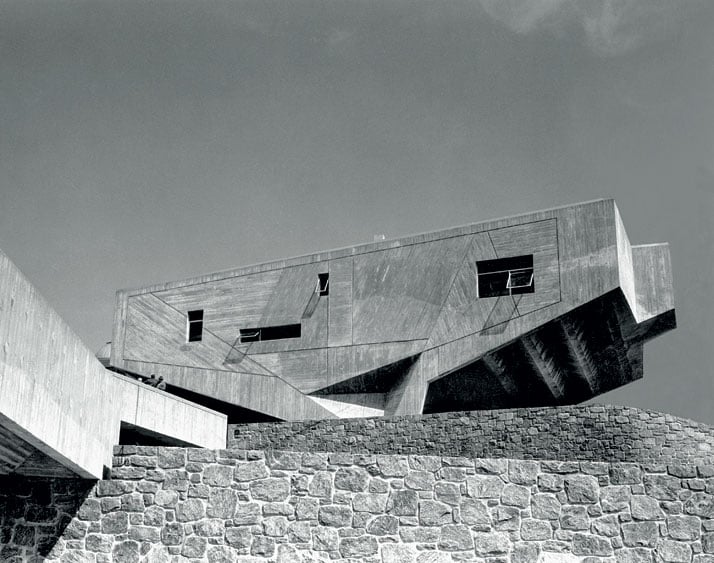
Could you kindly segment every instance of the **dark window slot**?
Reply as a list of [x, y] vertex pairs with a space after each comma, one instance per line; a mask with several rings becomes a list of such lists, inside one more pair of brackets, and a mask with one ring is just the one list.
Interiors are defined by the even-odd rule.
[[325, 296], [329, 295], [329, 273], [319, 273], [318, 276], [318, 281], [316, 291], [321, 296]]
[[240, 342], [243, 343], [284, 339], [297, 338], [301, 336], [301, 324], [291, 324], [289, 325], [282, 325], [244, 329], [240, 329]]
[[535, 293], [533, 262], [533, 254], [513, 257], [487, 260], [477, 262], [478, 294], [480, 298], [503, 296], [530, 293]]
[[189, 342], [202, 341], [203, 321], [203, 310], [194, 310], [192, 311], [188, 311], [187, 316], [187, 341]]

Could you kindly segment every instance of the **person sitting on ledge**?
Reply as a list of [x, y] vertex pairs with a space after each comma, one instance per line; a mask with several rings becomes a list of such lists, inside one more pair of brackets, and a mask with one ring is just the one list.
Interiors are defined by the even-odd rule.
[[162, 390], [166, 390], [166, 384], [164, 380], [163, 376], [159, 376], [157, 383], [155, 386], [157, 389]]
[[157, 387], [159, 383], [160, 379], [164, 379], [163, 378], [157, 379], [155, 374], [152, 373], [148, 379], [144, 381], [144, 383], [152, 387]]

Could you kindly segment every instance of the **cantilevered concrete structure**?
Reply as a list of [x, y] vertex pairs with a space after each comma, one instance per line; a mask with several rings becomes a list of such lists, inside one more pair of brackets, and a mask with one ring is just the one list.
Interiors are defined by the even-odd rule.
[[174, 391], [193, 397], [207, 397], [238, 407], [239, 420], [312, 419], [332, 417], [411, 414], [437, 411], [574, 404], [642, 377], [643, 343], [675, 325], [670, 259], [667, 244], [631, 246], [613, 200], [601, 200], [435, 232], [277, 261], [139, 289], [118, 291], [110, 363], [119, 370], [163, 375]]
[[31, 476], [101, 478], [105, 467], [111, 467], [113, 445], [120, 443], [121, 431], [144, 443], [158, 443], [168, 445], [194, 445], [212, 448], [225, 448], [226, 416], [105, 369], [101, 364], [5, 255], [0, 251], [0, 475], [11, 474]]

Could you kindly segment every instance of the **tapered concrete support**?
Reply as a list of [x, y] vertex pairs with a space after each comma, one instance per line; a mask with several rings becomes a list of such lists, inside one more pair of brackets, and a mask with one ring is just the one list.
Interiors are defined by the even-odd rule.
[[384, 416], [390, 416], [414, 414], [422, 414], [429, 381], [438, 376], [438, 351], [433, 349], [423, 353], [393, 389], [387, 395]]

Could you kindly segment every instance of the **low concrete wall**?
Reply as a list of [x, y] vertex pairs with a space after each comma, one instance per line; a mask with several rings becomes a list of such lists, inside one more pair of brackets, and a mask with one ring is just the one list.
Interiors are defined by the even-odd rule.
[[81, 341], [7, 257], [0, 250], [0, 424], [20, 438], [81, 477], [97, 478], [102, 476], [103, 467], [110, 465], [113, 445], [117, 444], [122, 420], [181, 441], [204, 447], [221, 447], [225, 446], [226, 417], [222, 414], [140, 385], [107, 371]]
[[[152, 563], [173, 561], [226, 562], [272, 561], [279, 563], [362, 561], [378, 563], [443, 563], [466, 560], [516, 563], [584, 561], [595, 562], [714, 562], [714, 466], [474, 459], [451, 457], [227, 451], [146, 447], [118, 447], [112, 480], [101, 481], [87, 494], [59, 481], [33, 486], [0, 481], [0, 559], [5, 562], [34, 561]], [[60, 530], [53, 544], [53, 530]]]
[[579, 406], [444, 413], [419, 416], [229, 425], [229, 447], [249, 449], [269, 449], [301, 451], [443, 455], [463, 455], [473, 457], [499, 457], [523, 459], [539, 459], [648, 462], [662, 459], [691, 463], [709, 463], [714, 455], [714, 427], [666, 414], [627, 407], [604, 405]]

